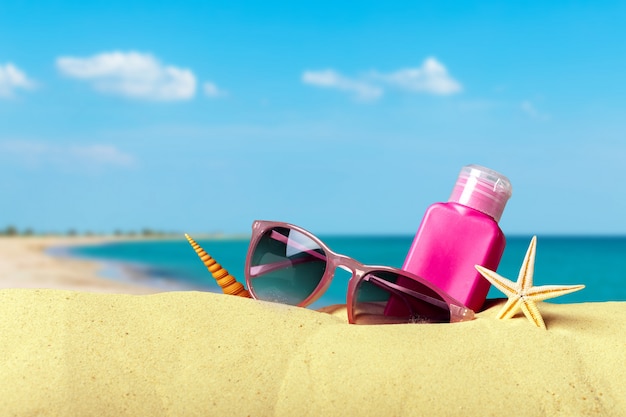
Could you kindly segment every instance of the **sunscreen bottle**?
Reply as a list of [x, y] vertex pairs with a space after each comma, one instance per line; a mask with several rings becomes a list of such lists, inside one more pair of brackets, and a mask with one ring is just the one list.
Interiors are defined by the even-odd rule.
[[[506, 242], [505, 237], [498, 224], [506, 204], [512, 193], [510, 181], [502, 174], [478, 165], [469, 165], [462, 168], [448, 202], [432, 204], [427, 210], [412, 243], [402, 268], [429, 281], [474, 311], [479, 311], [485, 300], [491, 284], [479, 274], [474, 266], [478, 264], [492, 270], [496, 270], [503, 254]], [[398, 308], [398, 301], [391, 298], [386, 307], [385, 314], [393, 314], [394, 308]], [[407, 277], [397, 284], [410, 286]]]

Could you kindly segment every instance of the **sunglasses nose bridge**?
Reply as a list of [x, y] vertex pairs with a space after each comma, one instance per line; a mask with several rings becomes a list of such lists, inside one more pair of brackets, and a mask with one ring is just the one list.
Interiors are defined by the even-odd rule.
[[338, 255], [336, 259], [336, 266], [352, 274], [352, 276], [361, 276], [363, 273], [362, 264], [354, 259], [344, 255]]

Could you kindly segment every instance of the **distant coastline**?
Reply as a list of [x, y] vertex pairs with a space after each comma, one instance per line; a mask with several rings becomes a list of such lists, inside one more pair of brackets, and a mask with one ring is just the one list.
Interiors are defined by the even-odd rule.
[[19, 229], [13, 226], [8, 226], [0, 230], [0, 238], [24, 238], [61, 239], [65, 242], [73, 244], [84, 245], [103, 243], [106, 241], [123, 241], [127, 240], [131, 241], [150, 240], [185, 240], [185, 233], [198, 239], [209, 240], [234, 240], [249, 239], [250, 234], [242, 233], [206, 232], [207, 231], [186, 232], [181, 232], [163, 231], [145, 228], [140, 230], [131, 230], [125, 231], [117, 230], [110, 232], [102, 232], [80, 231], [73, 229], [63, 232], [57, 232], [37, 231], [31, 228]]

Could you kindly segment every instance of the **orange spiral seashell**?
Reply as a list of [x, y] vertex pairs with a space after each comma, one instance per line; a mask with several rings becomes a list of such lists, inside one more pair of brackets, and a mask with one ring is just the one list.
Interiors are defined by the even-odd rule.
[[188, 234], [184, 234], [190, 244], [214, 278], [220, 286], [225, 294], [235, 295], [243, 297], [252, 298], [250, 294], [241, 283], [240, 283], [231, 275], [203, 249]]

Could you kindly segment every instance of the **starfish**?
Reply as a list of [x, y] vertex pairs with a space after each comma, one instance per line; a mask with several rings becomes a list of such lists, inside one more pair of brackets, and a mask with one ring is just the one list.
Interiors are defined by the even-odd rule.
[[520, 308], [526, 317], [538, 327], [546, 329], [546, 326], [537, 306], [536, 302], [541, 301], [563, 295], [583, 289], [585, 285], [559, 286], [555, 285], [537, 286], [533, 286], [533, 279], [536, 248], [536, 236], [533, 236], [529, 246], [519, 273], [518, 279], [515, 283], [486, 268], [479, 265], [475, 265], [477, 271], [508, 297], [508, 300], [497, 316], [500, 319], [507, 319], [513, 317]]

